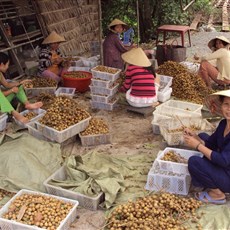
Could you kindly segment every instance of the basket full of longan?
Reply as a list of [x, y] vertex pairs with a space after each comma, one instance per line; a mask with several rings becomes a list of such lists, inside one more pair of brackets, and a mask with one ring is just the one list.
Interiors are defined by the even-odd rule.
[[79, 138], [80, 136], [82, 146], [93, 146], [103, 144], [107, 144], [111, 143], [111, 135], [109, 126], [107, 121], [106, 118], [102, 117], [92, 117], [89, 123], [89, 125], [84, 131], [79, 134]]
[[62, 230], [69, 229], [72, 222], [76, 219], [77, 215], [77, 211], [78, 201], [51, 195], [39, 192], [29, 191], [31, 190], [22, 189], [12, 198], [0, 209], [0, 228], [3, 230], [15, 229], [32, 230], [46, 229], [49, 230]]

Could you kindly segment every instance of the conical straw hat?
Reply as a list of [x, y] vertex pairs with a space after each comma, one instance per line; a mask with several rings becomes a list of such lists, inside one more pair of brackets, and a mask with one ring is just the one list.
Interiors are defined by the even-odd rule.
[[59, 42], [64, 42], [65, 40], [65, 38], [59, 35], [54, 31], [52, 31], [44, 40], [42, 43], [43, 44], [49, 44]]
[[125, 23], [122, 21], [118, 19], [114, 19], [108, 26], [109, 29], [112, 30], [111, 27], [117, 25], [122, 25], [126, 31], [127, 30], [129, 29], [129, 26]]
[[223, 96], [230, 97], [230, 90], [221, 90], [223, 91], [216, 92], [210, 95], [205, 98], [204, 103], [211, 113], [223, 116], [221, 108], [221, 102], [219, 96]]
[[229, 44], [230, 44], [230, 42], [226, 37], [222, 36], [216, 36], [215, 38], [210, 40], [208, 43], [208, 46], [211, 50], [214, 46], [215, 49], [215, 43], [217, 39], [225, 42]]
[[128, 51], [121, 55], [122, 58], [126, 63], [139, 66], [146, 67], [151, 66], [151, 63], [147, 57], [145, 53], [142, 49], [143, 48], [134, 48], [129, 51]]

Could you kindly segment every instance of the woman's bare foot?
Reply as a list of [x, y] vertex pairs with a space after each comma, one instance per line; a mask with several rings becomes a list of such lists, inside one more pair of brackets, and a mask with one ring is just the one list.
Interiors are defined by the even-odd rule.
[[28, 123], [29, 121], [29, 119], [25, 117], [16, 111], [13, 111], [12, 114], [13, 115], [15, 119], [24, 124]]
[[30, 110], [35, 109], [37, 109], [43, 106], [43, 103], [41, 102], [38, 102], [34, 103], [27, 103], [25, 104], [25, 108]]

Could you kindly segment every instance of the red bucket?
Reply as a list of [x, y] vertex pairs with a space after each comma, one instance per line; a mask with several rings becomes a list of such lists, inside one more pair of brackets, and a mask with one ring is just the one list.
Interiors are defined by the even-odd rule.
[[83, 71], [71, 71], [63, 73], [62, 78], [63, 76], [63, 83], [64, 87], [76, 88], [76, 92], [77, 91], [82, 93], [85, 92], [89, 90], [89, 86], [91, 82], [92, 74], [91, 72]]

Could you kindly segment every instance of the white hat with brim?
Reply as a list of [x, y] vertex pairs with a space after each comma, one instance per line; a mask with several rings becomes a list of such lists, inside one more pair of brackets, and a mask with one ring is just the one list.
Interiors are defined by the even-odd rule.
[[150, 61], [147, 57], [145, 53], [142, 49], [143, 48], [134, 48], [122, 54], [121, 56], [124, 61], [129, 64], [138, 66], [147, 67], [151, 66], [151, 62]]
[[43, 44], [59, 43], [67, 41], [65, 39], [65, 38], [59, 35], [54, 31], [53, 31], [47, 36], [49, 37], [46, 37], [42, 43]]
[[111, 29], [112, 26], [121, 25], [123, 26], [124, 30], [128, 30], [129, 28], [129, 26], [125, 23], [122, 21], [118, 19], [114, 19], [108, 26], [109, 30], [113, 31], [115, 30]]
[[214, 93], [210, 95], [205, 98], [204, 103], [209, 110], [212, 114], [215, 114], [223, 116], [221, 108], [221, 105], [220, 96], [230, 97], [230, 90], [221, 90], [223, 91], [219, 91]]
[[215, 49], [215, 44], [217, 39], [225, 42], [229, 44], [230, 44], [230, 42], [226, 37], [222, 36], [216, 36], [216, 37], [208, 42], [208, 46], [211, 50], [214, 46]]

